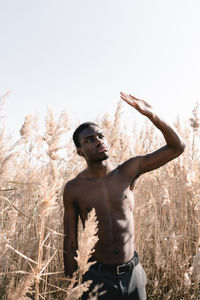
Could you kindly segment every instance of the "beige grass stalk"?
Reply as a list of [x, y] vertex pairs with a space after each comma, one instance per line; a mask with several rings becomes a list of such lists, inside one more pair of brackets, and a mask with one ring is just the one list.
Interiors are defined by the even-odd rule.
[[39, 300], [40, 296], [39, 283], [40, 285], [40, 272], [43, 266], [43, 248], [42, 244], [44, 239], [44, 228], [45, 223], [44, 216], [42, 216], [40, 226], [39, 238], [38, 253], [37, 263], [36, 274], [35, 291], [35, 300]]
[[57, 207], [56, 198], [57, 197], [55, 188], [54, 186], [50, 188], [46, 179], [43, 183], [44, 184], [43, 189], [43, 197], [44, 197], [41, 202], [39, 207], [40, 211], [39, 232], [38, 256], [37, 260], [36, 277], [35, 289], [36, 291], [35, 296], [35, 300], [39, 300], [40, 294], [40, 288], [39, 290], [40, 282], [40, 278], [41, 274], [45, 269], [48, 264], [45, 265], [44, 257], [44, 253], [45, 233], [45, 226], [46, 220], [52, 210], [53, 210]]
[[[5, 103], [7, 97], [9, 96], [10, 92], [9, 91], [4, 94], [5, 95], [0, 96], [0, 113], [3, 109], [3, 107]], [[0, 114], [0, 121], [1, 122], [2, 122], [3, 118], [2, 114], [1, 116]], [[2, 124], [0, 123], [0, 125]]]
[[194, 257], [193, 260], [192, 269], [192, 273], [194, 280], [198, 283], [200, 283], [200, 246], [197, 253]]
[[[1, 253], [0, 274], [0, 299], [6, 300], [6, 287], [10, 285], [10, 295], [14, 294], [19, 287], [27, 278], [25, 274], [35, 273], [35, 267], [38, 263], [37, 275], [39, 280], [39, 288], [38, 293], [41, 299], [50, 300], [56, 299], [64, 300], [67, 296], [78, 297], [82, 293], [81, 278], [77, 272], [71, 284], [67, 286], [68, 280], [58, 273], [63, 270], [62, 245], [63, 218], [62, 199], [62, 184], [77, 175], [84, 167], [83, 161], [77, 158], [75, 148], [69, 134], [69, 121], [64, 115], [59, 122], [50, 118], [49, 123], [54, 122], [55, 126], [50, 125], [44, 134], [39, 133], [38, 125], [33, 122], [27, 122], [26, 126], [36, 126], [32, 129], [24, 130], [21, 140], [21, 147], [16, 156], [8, 156], [16, 152], [16, 148], [10, 147], [6, 130], [0, 133], [0, 163], [5, 162], [2, 169], [0, 184], [0, 227], [1, 235], [0, 249]], [[136, 182], [134, 215], [135, 219], [135, 246], [148, 277], [147, 293], [149, 300], [176, 300], [180, 299], [189, 300], [197, 300], [199, 296], [199, 265], [200, 225], [199, 221], [200, 209], [200, 128], [197, 123], [199, 116], [199, 110], [196, 116], [192, 113], [193, 122], [177, 120], [176, 127], [185, 140], [187, 145], [184, 155], [156, 171], [144, 175]], [[116, 165], [133, 155], [146, 153], [163, 145], [163, 138], [159, 136], [158, 131], [151, 128], [150, 123], [146, 123], [140, 131], [134, 129], [128, 138], [122, 125], [122, 116], [116, 113], [116, 123], [106, 116], [97, 122], [105, 131], [105, 135], [108, 139], [108, 144], [112, 144], [115, 135], [114, 152], [111, 158]], [[20, 297], [26, 297], [26, 291], [21, 288]], [[110, 134], [114, 123], [115, 125], [113, 138]], [[36, 295], [33, 284], [32, 293], [32, 298]], [[42, 224], [42, 211], [46, 211], [43, 216], [45, 224]], [[65, 148], [61, 142], [65, 141], [69, 142]], [[65, 160], [59, 158], [61, 152]], [[195, 138], [192, 137], [195, 129]], [[71, 293], [77, 283], [76, 289]], [[9, 244], [12, 248], [5, 246]]]
[[200, 126], [199, 108], [199, 103], [197, 102], [195, 105], [194, 110], [193, 108], [192, 114], [193, 116], [189, 119], [190, 123], [190, 125], [193, 131], [192, 134], [192, 160], [196, 154], [196, 149], [195, 144], [198, 134], [198, 133]]
[[[89, 262], [90, 256], [91, 258], [93, 251], [94, 253], [94, 248], [98, 240], [97, 232], [98, 230], [98, 222], [96, 216], [95, 209], [92, 209], [90, 213], [88, 213], [88, 216], [83, 229], [79, 231], [77, 256], [75, 258], [77, 262], [78, 270], [74, 275], [71, 284], [69, 285], [66, 300], [72, 300], [79, 299], [83, 293], [84, 292], [88, 289], [91, 283], [91, 281], [89, 281], [82, 283], [82, 278], [84, 274], [88, 271], [91, 265], [95, 263], [96, 262]], [[76, 280], [78, 285], [74, 287]]]
[[58, 154], [58, 151], [63, 149], [63, 146], [61, 146], [61, 141], [63, 136], [70, 128], [70, 123], [69, 119], [67, 115], [64, 111], [61, 114], [57, 122], [55, 119], [52, 111], [49, 107], [48, 112], [46, 118], [46, 133], [44, 137], [48, 147], [47, 153], [50, 159], [55, 160], [60, 158]]
[[98, 223], [95, 211], [95, 209], [92, 209], [88, 214], [87, 221], [86, 219], [85, 226], [82, 232], [81, 231], [79, 232], [78, 243], [78, 247], [76, 260], [78, 265], [79, 278], [80, 282], [82, 281], [82, 277], [85, 272], [87, 272], [90, 267], [95, 262], [88, 262], [91, 257], [93, 252], [94, 252], [94, 248], [98, 240], [97, 231], [98, 233]]
[[36, 117], [31, 114], [30, 114], [25, 117], [25, 120], [20, 130], [21, 137], [23, 138], [25, 142], [28, 142], [31, 137], [33, 136], [35, 128], [37, 131], [37, 125], [38, 121]]
[[27, 296], [28, 292], [31, 295], [33, 291], [32, 288], [32, 287], [34, 283], [34, 274], [29, 274], [31, 275], [28, 275], [24, 278], [22, 278], [21, 282], [20, 282], [15, 289], [14, 284], [14, 283], [15, 282], [11, 281], [8, 288], [8, 293], [7, 300], [30, 300], [30, 297]]

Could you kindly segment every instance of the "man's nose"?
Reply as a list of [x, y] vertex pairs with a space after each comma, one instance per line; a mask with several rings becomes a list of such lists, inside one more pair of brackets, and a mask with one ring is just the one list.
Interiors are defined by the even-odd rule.
[[102, 144], [102, 140], [101, 139], [97, 137], [96, 140], [96, 144], [97, 146]]

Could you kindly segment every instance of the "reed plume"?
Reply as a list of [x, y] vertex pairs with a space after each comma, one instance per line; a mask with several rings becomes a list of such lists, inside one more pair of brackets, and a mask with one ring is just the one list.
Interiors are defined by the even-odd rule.
[[[70, 137], [72, 125], [67, 114], [63, 113], [56, 119], [50, 109], [47, 114], [45, 130], [41, 132], [37, 118], [33, 116], [27, 116], [21, 130], [21, 136], [20, 141], [11, 143], [1, 117], [0, 130], [0, 247], [1, 252], [0, 265], [0, 299], [24, 299], [28, 298], [49, 300], [56, 299], [78, 299], [90, 283], [82, 284], [82, 277], [92, 263], [87, 261], [91, 255], [96, 241], [97, 224], [93, 211], [90, 216], [91, 218], [80, 231], [79, 249], [77, 255], [77, 260], [79, 268], [72, 280], [67, 280], [63, 274], [62, 244], [63, 240], [63, 215], [62, 188], [65, 182], [77, 175], [84, 167], [84, 162], [76, 155], [76, 150]], [[183, 155], [159, 169], [139, 177], [135, 187], [135, 207], [134, 211], [135, 225], [135, 247], [139, 254], [148, 278], [147, 290], [148, 298], [160, 300], [167, 299], [174, 300], [180, 299], [189, 300], [199, 298], [199, 265], [200, 225], [199, 221], [200, 209], [200, 158], [199, 109], [196, 105], [190, 120], [183, 122], [179, 119], [175, 121], [175, 126], [186, 141], [187, 146]], [[119, 105], [113, 121], [108, 115], [98, 120], [98, 124], [102, 126], [109, 144], [113, 145], [112, 156], [113, 163], [117, 165], [134, 155], [144, 154], [160, 147], [164, 142], [154, 127], [148, 122], [139, 130], [135, 129], [128, 135], [124, 130], [121, 109]]]

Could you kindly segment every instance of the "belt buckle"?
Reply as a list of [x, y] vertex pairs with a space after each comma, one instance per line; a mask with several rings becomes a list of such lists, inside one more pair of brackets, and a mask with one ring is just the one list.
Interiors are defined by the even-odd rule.
[[120, 271], [121, 266], [122, 267], [125, 267], [129, 265], [130, 264], [132, 265], [132, 269], [136, 268], [135, 267], [135, 263], [133, 260], [129, 262], [129, 264], [125, 264], [117, 266], [117, 275], [123, 274], [127, 272], [125, 271]]
[[126, 271], [122, 271], [121, 273], [120, 268], [126, 265], [124, 264], [122, 265], [117, 266], [117, 275], [124, 274], [125, 272]]

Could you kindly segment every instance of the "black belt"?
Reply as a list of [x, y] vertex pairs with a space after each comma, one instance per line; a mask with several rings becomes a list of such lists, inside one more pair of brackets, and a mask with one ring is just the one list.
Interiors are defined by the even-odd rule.
[[125, 273], [134, 269], [134, 268], [139, 262], [139, 257], [136, 251], [134, 251], [134, 255], [132, 259], [126, 263], [121, 265], [115, 265], [103, 264], [98, 262], [94, 265], [95, 269], [101, 270], [103, 271], [107, 271], [115, 273], [118, 275]]

